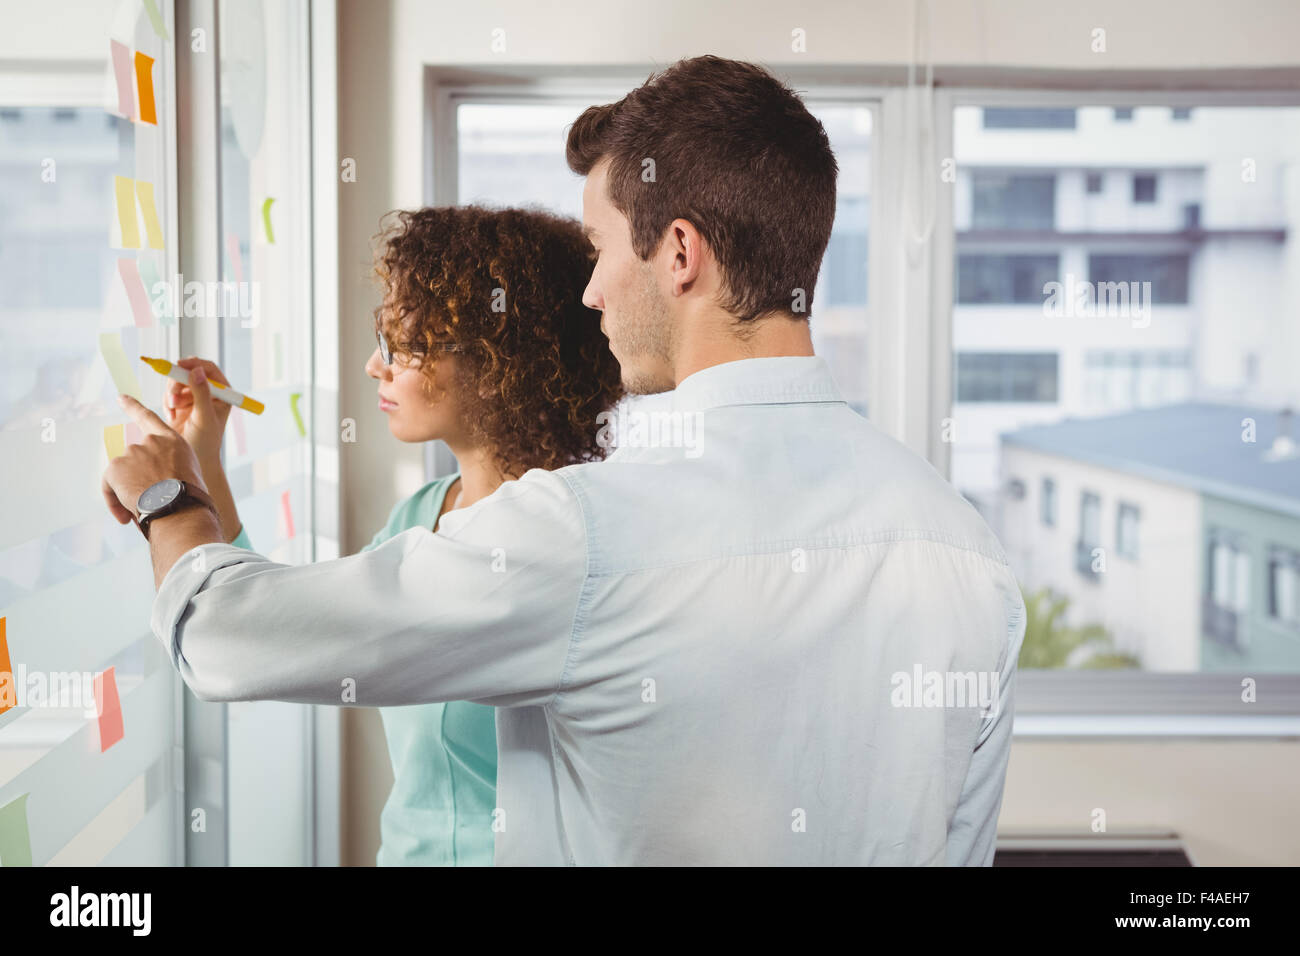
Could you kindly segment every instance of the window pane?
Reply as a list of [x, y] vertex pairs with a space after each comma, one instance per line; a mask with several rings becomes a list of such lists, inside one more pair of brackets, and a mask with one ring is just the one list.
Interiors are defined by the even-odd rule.
[[973, 174], [973, 229], [1001, 229], [1048, 230], [1053, 229], [1056, 179], [1054, 175], [1008, 174], [990, 171], [976, 170]]
[[[1269, 546], [1300, 552], [1300, 460], [1291, 447], [1284, 408], [1296, 401], [1296, 369], [1300, 367], [1300, 283], [1295, 282], [1295, 241], [1300, 223], [1291, 174], [1300, 166], [1300, 107], [1180, 107], [1176, 123], [1168, 106], [1076, 108], [1071, 126], [1015, 125], [978, 106], [955, 109], [953, 380], [951, 478], [996, 530], [1029, 598], [1051, 594], [1069, 602], [1053, 633], [1030, 636], [1053, 646], [1086, 628], [1098, 636], [1096, 662], [1165, 672], [1240, 671], [1300, 673], [1300, 641], [1266, 601]], [[1036, 512], [1047, 504], [1007, 494], [1010, 475], [1033, 487], [1051, 478], [1060, 504], [1056, 527]], [[1094, 535], [1107, 560], [1096, 572], [1077, 547]], [[1080, 507], [1085, 489], [1100, 500], [1099, 524]], [[1057, 661], [1053, 666], [1082, 666], [1089, 656], [1085, 653]], [[1051, 195], [1051, 229], [1029, 227], [1042, 222]], [[1222, 531], [1222, 544], [1211, 544], [1210, 528]], [[1029, 100], [1023, 108], [1061, 108]]]

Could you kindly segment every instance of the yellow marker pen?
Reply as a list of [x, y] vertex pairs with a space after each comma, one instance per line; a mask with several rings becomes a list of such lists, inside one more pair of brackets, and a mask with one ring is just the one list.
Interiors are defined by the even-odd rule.
[[[256, 414], [261, 414], [264, 410], [264, 404], [209, 378], [209, 383], [214, 390], [211, 394], [237, 407], [242, 408]], [[164, 359], [140, 356], [141, 360], [159, 373], [187, 385], [189, 384], [189, 370]]]

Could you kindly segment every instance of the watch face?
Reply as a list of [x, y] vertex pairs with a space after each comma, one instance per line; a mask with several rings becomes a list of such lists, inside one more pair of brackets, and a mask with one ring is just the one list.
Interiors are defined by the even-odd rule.
[[177, 479], [167, 479], [156, 483], [141, 494], [137, 505], [141, 514], [153, 512], [165, 507], [177, 498], [181, 491], [181, 482]]

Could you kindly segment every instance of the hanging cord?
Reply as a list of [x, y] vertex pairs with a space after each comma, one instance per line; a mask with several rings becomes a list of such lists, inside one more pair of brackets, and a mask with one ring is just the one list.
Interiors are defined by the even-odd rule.
[[[908, 81], [904, 117], [903, 217], [907, 241], [905, 245], [908, 264], [913, 267], [919, 264], [921, 251], [929, 244], [935, 226], [938, 200], [937, 169], [933, 161], [934, 132], [933, 63], [931, 52], [932, 29], [929, 0], [913, 0], [912, 50], [908, 66]], [[922, 33], [925, 39], [926, 56], [925, 60], [926, 74], [923, 102], [917, 107], [916, 65], [920, 57]], [[925, 206], [924, 199], [929, 194], [930, 201], [923, 228], [916, 230], [918, 211], [910, 201], [913, 191], [917, 192], [915, 207]], [[919, 178], [915, 191], [909, 187], [909, 181]], [[924, 122], [919, 121], [918, 114], [924, 114]]]

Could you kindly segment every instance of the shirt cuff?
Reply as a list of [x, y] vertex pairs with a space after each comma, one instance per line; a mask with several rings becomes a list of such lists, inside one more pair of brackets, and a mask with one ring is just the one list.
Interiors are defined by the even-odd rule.
[[176, 629], [193, 596], [205, 587], [210, 576], [220, 568], [239, 563], [263, 562], [271, 563], [268, 558], [232, 543], [208, 543], [190, 550], [178, 559], [162, 580], [152, 607], [151, 628], [166, 649], [174, 665], [179, 665], [180, 651], [176, 643]]

